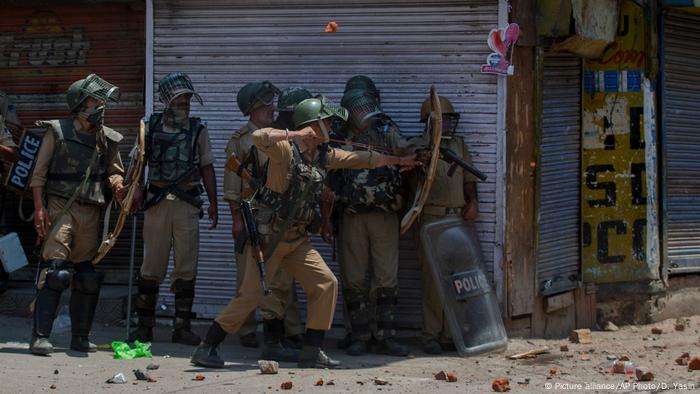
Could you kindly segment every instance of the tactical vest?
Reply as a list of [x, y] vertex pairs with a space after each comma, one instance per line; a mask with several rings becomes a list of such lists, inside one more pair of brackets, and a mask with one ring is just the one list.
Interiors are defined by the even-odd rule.
[[[78, 134], [74, 128], [72, 119], [64, 119], [60, 120], [41, 121], [37, 124], [51, 127], [54, 131], [56, 139], [55, 147], [47, 175], [47, 181], [45, 186], [47, 193], [66, 198], [70, 198], [80, 186], [94, 153], [98, 146], [97, 133], [89, 134], [84, 133]], [[101, 206], [105, 205], [107, 200], [105, 182], [107, 178], [106, 171], [106, 155], [107, 145], [98, 149], [96, 159], [84, 188], [80, 190], [76, 200]], [[122, 138], [121, 134], [103, 125], [102, 129], [106, 138], [117, 144]]]
[[[357, 213], [377, 211], [394, 212], [401, 209], [403, 201], [400, 193], [402, 182], [399, 170], [393, 166], [386, 166], [373, 169], [344, 169], [335, 171], [331, 177], [330, 184], [338, 200], [344, 205], [347, 212]], [[371, 138], [356, 138], [352, 141], [365, 144], [376, 145], [387, 148], [386, 138], [382, 135], [375, 135]], [[352, 147], [353, 150], [367, 150], [359, 147]], [[376, 134], [380, 131], [375, 129], [368, 132]]]
[[200, 118], [190, 117], [188, 130], [183, 129], [179, 132], [172, 133], [163, 131], [162, 113], [156, 113], [151, 116], [146, 136], [148, 165], [149, 169], [148, 178], [150, 182], [158, 182], [179, 183], [185, 181], [199, 181], [200, 175], [197, 170], [200, 158], [197, 154], [197, 141], [203, 126]]
[[[319, 220], [318, 206], [326, 175], [326, 166], [327, 146], [323, 145], [318, 158], [315, 162], [310, 162], [304, 159], [296, 143], [291, 143], [292, 149], [292, 156], [291, 171], [288, 189], [282, 193], [275, 192], [263, 186], [258, 193], [258, 201], [273, 210], [277, 219], [281, 221], [290, 220], [292, 226], [300, 225], [308, 226]], [[301, 203], [294, 217], [289, 217], [294, 206]], [[301, 201], [303, 191], [308, 187], [310, 188], [305, 198]]]

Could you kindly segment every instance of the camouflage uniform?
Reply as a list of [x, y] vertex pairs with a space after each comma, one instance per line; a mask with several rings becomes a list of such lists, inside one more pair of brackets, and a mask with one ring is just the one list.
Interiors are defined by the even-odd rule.
[[[370, 170], [343, 170], [335, 172], [329, 179], [342, 211], [339, 224], [340, 265], [344, 299], [347, 307], [353, 342], [366, 342], [371, 338], [370, 321], [376, 321], [375, 338], [381, 341], [395, 337], [394, 323], [398, 289], [399, 233], [399, 222], [397, 211], [402, 208], [401, 179], [397, 167], [383, 167]], [[378, 125], [359, 135], [347, 134], [347, 140], [357, 143], [376, 146], [396, 153], [405, 145], [396, 127], [386, 132]], [[369, 301], [372, 295], [376, 304], [376, 320], [370, 314]], [[345, 150], [365, 150], [351, 145], [338, 145]], [[361, 354], [363, 349], [355, 350], [351, 347], [349, 354]], [[371, 280], [371, 287], [368, 281], [368, 275]]]

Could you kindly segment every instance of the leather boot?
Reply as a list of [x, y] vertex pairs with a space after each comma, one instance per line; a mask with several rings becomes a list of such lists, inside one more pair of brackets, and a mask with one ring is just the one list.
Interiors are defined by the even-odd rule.
[[[70, 347], [71, 349], [82, 352], [96, 352], [97, 346], [89, 341], [89, 336], [99, 298], [100, 289], [103, 281], [104, 273], [92, 271], [78, 272], [73, 276], [73, 283], [74, 287], [71, 294], [70, 309], [72, 336]], [[92, 263], [88, 262], [81, 265], [89, 264], [92, 270]]]
[[222, 368], [225, 364], [218, 354], [218, 347], [223, 341], [225, 339], [226, 333], [217, 322], [213, 322], [208, 331], [204, 341], [197, 346], [191, 357], [191, 363], [195, 365], [210, 368]]
[[159, 290], [159, 285], [157, 281], [141, 277], [139, 280], [138, 290], [139, 292], [136, 298], [135, 305], [138, 316], [138, 324], [136, 328], [129, 333], [128, 341], [133, 342], [137, 340], [144, 343], [153, 341], [153, 329], [156, 323], [155, 312]]
[[334, 369], [340, 367], [341, 363], [340, 361], [332, 359], [326, 355], [324, 351], [317, 347], [306, 345], [302, 349], [299, 357], [298, 366], [300, 368], [305, 368]]
[[264, 345], [262, 351], [261, 358], [265, 360], [272, 360], [280, 362], [297, 362], [299, 359], [299, 351], [291, 348], [287, 348], [282, 344], [282, 340], [284, 328], [284, 324], [283, 320], [276, 319], [264, 320]]
[[195, 346], [200, 344], [201, 338], [191, 330], [191, 319], [195, 317], [195, 314], [191, 312], [194, 299], [194, 288], [195, 284], [194, 280], [188, 281], [178, 279], [173, 282], [172, 288], [175, 295], [175, 317], [173, 321], [173, 327], [172, 342], [188, 345]]

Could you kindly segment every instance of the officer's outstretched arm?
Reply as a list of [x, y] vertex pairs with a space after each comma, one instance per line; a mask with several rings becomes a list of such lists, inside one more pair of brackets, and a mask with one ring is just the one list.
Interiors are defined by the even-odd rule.
[[200, 172], [205, 189], [209, 200], [208, 215], [211, 222], [209, 229], [212, 229], [216, 227], [218, 223], [218, 208], [216, 186], [216, 179], [213, 164], [209, 164], [200, 168]]

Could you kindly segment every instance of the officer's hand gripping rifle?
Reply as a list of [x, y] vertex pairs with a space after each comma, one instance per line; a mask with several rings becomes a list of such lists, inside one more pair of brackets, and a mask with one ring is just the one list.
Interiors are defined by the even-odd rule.
[[[249, 200], [242, 199], [240, 203], [240, 211], [249, 240], [253, 249], [253, 254], [259, 271], [261, 287], [265, 296], [270, 292], [267, 288], [265, 280], [265, 257], [263, 252], [262, 245], [257, 229], [256, 223], [250, 202]], [[252, 187], [256, 187], [259, 183], [248, 170], [244, 168], [236, 156], [232, 155], [227, 161], [225, 165], [226, 169], [237, 174]]]

